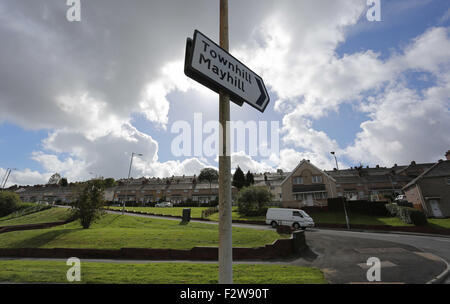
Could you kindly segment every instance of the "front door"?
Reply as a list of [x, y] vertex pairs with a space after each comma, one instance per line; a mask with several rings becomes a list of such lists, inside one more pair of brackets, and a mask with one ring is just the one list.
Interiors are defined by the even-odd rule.
[[439, 201], [437, 200], [429, 200], [430, 208], [431, 206], [432, 213], [434, 217], [443, 217], [443, 215], [440, 209], [439, 205]]
[[311, 206], [315, 205], [313, 203], [313, 194], [307, 194], [307, 200], [306, 204], [307, 206]]

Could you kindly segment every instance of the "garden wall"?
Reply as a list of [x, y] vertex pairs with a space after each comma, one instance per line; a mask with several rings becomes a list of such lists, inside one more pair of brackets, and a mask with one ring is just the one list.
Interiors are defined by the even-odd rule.
[[[130, 259], [153, 260], [218, 260], [218, 247], [195, 247], [189, 250], [163, 249], [129, 248], [123, 248], [118, 250], [100, 249], [89, 249], [55, 248], [51, 249], [41, 248], [11, 248], [0, 249], [0, 257], [43, 258], [61, 258], [66, 259], [72, 257], [88, 259]], [[277, 240], [272, 244], [256, 248], [241, 248], [237, 247], [233, 248], [233, 260], [251, 260], [285, 258], [299, 253], [306, 248], [305, 236], [303, 231], [297, 231], [292, 234], [290, 238]]]

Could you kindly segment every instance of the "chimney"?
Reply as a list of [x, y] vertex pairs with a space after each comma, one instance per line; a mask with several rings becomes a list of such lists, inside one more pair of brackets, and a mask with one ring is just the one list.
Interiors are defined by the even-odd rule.
[[450, 160], [450, 150], [448, 150], [445, 155], [447, 160]]

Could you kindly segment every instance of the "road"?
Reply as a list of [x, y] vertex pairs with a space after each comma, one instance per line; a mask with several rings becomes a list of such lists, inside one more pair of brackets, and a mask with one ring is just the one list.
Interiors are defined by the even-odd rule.
[[[432, 254], [445, 260], [450, 264], [450, 237], [425, 235], [402, 233], [396, 233], [353, 231], [314, 228], [306, 230], [306, 239], [310, 249], [319, 251], [325, 248], [332, 251], [334, 247], [348, 250], [353, 249], [350, 253], [354, 253], [357, 244], [362, 248], [370, 246], [380, 249], [397, 249], [406, 250], [403, 254], [407, 262], [406, 252], [410, 253], [420, 251]], [[251, 228], [261, 230], [272, 230], [271, 226], [234, 223], [233, 227]], [[179, 218], [166, 217], [138, 214], [126, 213], [127, 215], [180, 221]], [[407, 270], [414, 277], [414, 272], [417, 267], [417, 258], [414, 263], [410, 256]], [[304, 264], [309, 262], [306, 260], [299, 259], [289, 264]], [[194, 222], [217, 225], [217, 222], [192, 220]], [[108, 213], [117, 214], [121, 214], [121, 211], [107, 211]], [[450, 274], [443, 283], [450, 284]], [[323, 263], [328, 259], [323, 259], [317, 263]], [[313, 256], [318, 256], [316, 253], [312, 252]], [[398, 252], [397, 257], [403, 255]], [[396, 245], [403, 248], [394, 248]], [[341, 255], [346, 255], [350, 252], [346, 252]], [[395, 259], [391, 254], [390, 258]], [[312, 262], [310, 265], [316, 266]]]

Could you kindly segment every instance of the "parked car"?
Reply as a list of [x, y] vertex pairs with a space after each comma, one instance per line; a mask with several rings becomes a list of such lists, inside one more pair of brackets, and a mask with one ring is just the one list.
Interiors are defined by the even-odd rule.
[[314, 227], [314, 222], [312, 218], [304, 211], [299, 209], [275, 208], [268, 208], [266, 215], [266, 224], [270, 225], [274, 228], [280, 225], [289, 226], [293, 226], [296, 230], [300, 228], [304, 230], [308, 227]]
[[160, 202], [162, 203], [158, 203], [154, 206], [157, 207], [173, 207], [173, 204], [169, 202]]
[[407, 201], [406, 196], [404, 195], [399, 195], [393, 200], [396, 202], [400, 202]]

